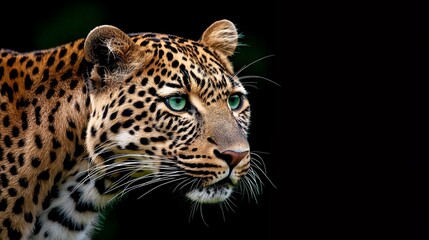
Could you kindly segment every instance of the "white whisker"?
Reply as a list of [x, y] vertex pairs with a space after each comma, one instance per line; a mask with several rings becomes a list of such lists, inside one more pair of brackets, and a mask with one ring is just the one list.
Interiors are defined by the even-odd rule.
[[273, 57], [275, 55], [271, 54], [273, 55], [268, 55], [255, 60], [250, 63], [246, 65], [245, 65], [238, 70], [234, 75], [234, 76], [238, 76], [238, 74], [239, 74], [248, 67], [256, 63], [269, 57]]
[[198, 205], [200, 206], [199, 209], [201, 218], [204, 224], [208, 227], [209, 227], [209, 226], [205, 220], [203, 213], [202, 204]]
[[226, 199], [224, 202], [221, 203], [224, 204], [226, 208], [227, 211], [230, 210], [234, 213], [236, 213], [234, 209], [234, 208], [238, 208], [237, 207], [234, 203], [233, 201], [234, 197], [232, 195], [231, 198]]
[[178, 189], [182, 189], [187, 185], [192, 183], [196, 181], [196, 179], [192, 179], [188, 178], [176, 185], [172, 192], [174, 192]]
[[225, 216], [225, 214], [222, 205], [223, 207], [223, 202], [219, 205], [221, 212], [222, 218], [224, 222], [226, 221]]
[[182, 180], [182, 178], [174, 179], [174, 178], [164, 183], [158, 185], [154, 187], [137, 198], [139, 199], [143, 197], [154, 190], [164, 185], [169, 184], [176, 181]]
[[257, 199], [256, 190], [254, 190], [254, 187], [253, 182], [252, 182], [250, 177], [248, 177], [243, 179], [243, 184], [241, 185], [239, 185], [243, 187], [243, 192], [245, 192], [249, 200], [252, 199], [257, 203], [258, 202]]
[[[277, 188], [275, 184], [273, 183], [264, 170], [260, 168], [257, 164], [252, 164], [252, 166], [260, 171], [263, 175], [270, 183], [274, 188]], [[256, 177], [257, 175], [259, 180], [260, 179], [258, 174], [255, 173]]]
[[193, 201], [191, 205], [191, 208], [189, 217], [188, 221], [191, 222], [191, 219], [192, 221], [194, 217], [196, 212], [199, 207], [199, 206], [201, 203], [194, 201]]
[[250, 159], [254, 161], [252, 162], [255, 162], [255, 164], [258, 164], [262, 166], [264, 170], [262, 171], [265, 172], [266, 172], [266, 167], [265, 162], [264, 162], [262, 157], [259, 154], [255, 153], [251, 153], [252, 158]]
[[253, 79], [257, 78], [265, 80], [274, 84], [280, 87], [281, 87], [281, 85], [270, 79], [265, 77], [254, 75], [245, 75], [247, 76], [243, 76], [239, 77], [240, 81], [244, 80], [245, 79], [249, 79], [247, 78]]
[[247, 88], [253, 87], [251, 88], [260, 89], [256, 86], [257, 82], [242, 82], [242, 85]]

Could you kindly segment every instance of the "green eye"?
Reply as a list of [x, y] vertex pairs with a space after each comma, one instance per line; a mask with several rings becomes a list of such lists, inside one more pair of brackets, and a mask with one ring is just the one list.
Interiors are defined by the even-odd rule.
[[231, 95], [228, 99], [228, 103], [229, 107], [233, 110], [236, 110], [240, 108], [242, 104], [242, 100], [241, 95], [237, 94], [235, 94]]
[[187, 99], [183, 96], [174, 96], [167, 98], [165, 104], [171, 109], [175, 111], [181, 111], [185, 109], [187, 105]]

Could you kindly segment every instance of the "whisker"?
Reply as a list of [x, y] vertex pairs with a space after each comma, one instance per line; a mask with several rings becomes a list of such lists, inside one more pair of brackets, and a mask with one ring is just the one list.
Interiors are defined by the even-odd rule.
[[169, 184], [176, 181], [182, 180], [182, 178], [174, 179], [173, 177], [173, 179], [169, 181], [158, 185], [154, 187], [137, 198], [139, 199], [143, 197], [154, 190], [164, 185]]
[[[257, 164], [251, 164], [254, 168], [258, 169], [263, 175], [270, 183], [273, 187], [277, 189], [276, 185], [273, 183], [264, 170], [260, 168]], [[255, 175], [258, 176], [259, 179], [259, 175], [257, 174]]]
[[[127, 162], [114, 163], [108, 164], [102, 163], [94, 165], [90, 168], [86, 170], [79, 173], [80, 174], [88, 174], [73, 188], [72, 193], [86, 182], [92, 179], [93, 180], [97, 180], [110, 175], [117, 173], [129, 171], [133, 171], [129, 174], [132, 174], [142, 169], [142, 166], [140, 161], [134, 161], [136, 162], [129, 161]], [[109, 159], [105, 161], [108, 162], [112, 160], [113, 159]]]
[[219, 205], [221, 212], [222, 218], [224, 222], [226, 221], [225, 214], [223, 208], [223, 203], [225, 202], [223, 202]]
[[[132, 184], [128, 184], [126, 188], [124, 188], [121, 192], [117, 194], [114, 198], [122, 197], [124, 196], [133, 190], [135, 190], [143, 187], [144, 186], [160, 182], [161, 181], [167, 181], [167, 182], [156, 186], [147, 192], [142, 195], [137, 199], [139, 199], [150, 192], [156, 188], [174, 181], [176, 180], [180, 180], [181, 179], [176, 179], [170, 180], [170, 178], [163, 178], [165, 179], [159, 178], [154, 178], [154, 179], [149, 181], [142, 184], [138, 184], [131, 187], [128, 187]], [[140, 180], [142, 180], [141, 177]], [[114, 199], [109, 200], [110, 201]], [[142, 176], [145, 177], [147, 176]]]
[[253, 152], [254, 153], [251, 153], [252, 158], [250, 159], [254, 161], [251, 162], [255, 162], [253, 163], [258, 164], [262, 166], [264, 170], [262, 171], [266, 172], [266, 167], [265, 162], [264, 162], [262, 157], [258, 154]]
[[188, 222], [191, 222], [193, 219], [197, 210], [199, 207], [199, 206], [201, 203], [194, 201], [193, 201], [191, 205], [191, 209], [189, 217]]
[[247, 197], [249, 200], [249, 202], [252, 198], [256, 203], [258, 202], [256, 192], [255, 194], [254, 186], [252, 182], [249, 178], [244, 178], [243, 180], [243, 184], [239, 186], [242, 187], [242, 191], [246, 193]]
[[174, 192], [179, 189], [182, 189], [187, 185], [195, 181], [197, 179], [190, 179], [188, 178], [176, 185], [172, 192]]
[[203, 213], [203, 211], [202, 204], [198, 205], [201, 207], [199, 207], [200, 213], [200, 215], [203, 222], [206, 226], [206, 227], [210, 227], [209, 226], [205, 220]]
[[[121, 192], [121, 195], [124, 195], [133, 190], [144, 187], [145, 186], [160, 182], [165, 181], [175, 180], [175, 176], [157, 176], [157, 173], [153, 173], [152, 175], [154, 176], [153, 179], [150, 180], [146, 182], [129, 187], [127, 187], [131, 185], [132, 184], [128, 184], [126, 188]], [[144, 178], [153, 177], [151, 176], [145, 175], [147, 176], [144, 176], [134, 179], [132, 183], [143, 180]], [[180, 180], [182, 179], [178, 179], [176, 180]]]
[[196, 179], [196, 181], [193, 181], [192, 185], [191, 185], [190, 189], [195, 189], [196, 187], [197, 186], [201, 184], [202, 179]]
[[182, 176], [182, 174], [172, 173], [164, 174], [160, 175], [159, 173], [149, 173], [149, 174], [142, 176], [138, 178], [132, 179], [126, 182], [120, 183], [122, 184], [117, 184], [111, 191], [122, 187], [126, 185], [125, 189], [133, 190], [135, 188], [127, 188], [131, 185], [136, 182], [142, 181], [144, 179], [153, 177], [155, 178], [147, 182], [137, 185], [136, 188], [140, 188], [140, 187], [144, 186], [167, 179], [171, 178], [178, 177]]
[[242, 85], [247, 88], [253, 87], [251, 88], [260, 89], [256, 86], [257, 82], [252, 82], [248, 81], [250, 82], [242, 82]]
[[255, 60], [248, 64], [241, 67], [234, 75], [234, 76], [238, 76], [238, 74], [239, 74], [244, 70], [250, 66], [254, 64], [267, 58], [275, 56], [272, 54], [270, 55], [268, 55]]
[[281, 85], [272, 80], [268, 78], [256, 75], [245, 75], [247, 76], [243, 76], [239, 77], [239, 80], [242, 81], [242, 80], [250, 78], [250, 79], [254, 79], [256, 78], [265, 80], [278, 86], [281, 87]]
[[[113, 183], [112, 183], [111, 187], [110, 185], [107, 191], [106, 189], [106, 193], [112, 192], [113, 191], [125, 185], [128, 185], [135, 181], [128, 179], [130, 177], [134, 174], [140, 170], [138, 169], [133, 169], [133, 170], [129, 172]], [[147, 176], [146, 174], [145, 176]]]
[[238, 208], [237, 207], [234, 203], [233, 201], [234, 197], [232, 195], [231, 198], [226, 199], [224, 202], [221, 203], [224, 204], [226, 208], [227, 211], [230, 210], [234, 213], [236, 213], [234, 209], [234, 208]]

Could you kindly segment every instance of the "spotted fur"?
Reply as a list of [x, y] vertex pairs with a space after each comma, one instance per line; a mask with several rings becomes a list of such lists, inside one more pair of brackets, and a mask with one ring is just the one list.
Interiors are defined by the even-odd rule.
[[258, 180], [252, 167], [247, 135], [250, 115], [250, 105], [246, 97], [246, 91], [235, 74], [229, 58], [237, 48], [238, 36], [235, 26], [229, 20], [220, 20], [207, 27], [198, 42], [169, 34], [148, 33], [126, 34], [116, 27], [105, 25], [94, 28], [86, 38], [50, 49], [25, 53], [4, 50], [0, 52], [0, 239], [89, 239], [98, 220], [99, 213], [113, 200], [132, 190], [166, 184], [176, 185], [175, 191], [198, 203], [219, 203], [227, 200], [238, 185], [245, 185], [243, 189], [252, 191]]

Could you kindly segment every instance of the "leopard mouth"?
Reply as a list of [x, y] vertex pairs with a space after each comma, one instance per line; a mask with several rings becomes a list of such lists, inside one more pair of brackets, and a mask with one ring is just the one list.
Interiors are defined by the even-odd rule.
[[186, 194], [186, 197], [192, 200], [200, 203], [209, 204], [218, 203], [223, 201], [230, 197], [233, 191], [234, 186], [233, 185], [230, 180], [224, 179], [222, 180], [217, 182], [211, 185], [194, 189], [193, 189]]

